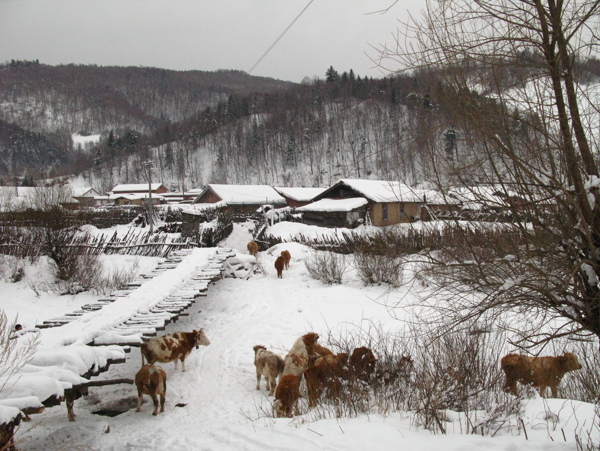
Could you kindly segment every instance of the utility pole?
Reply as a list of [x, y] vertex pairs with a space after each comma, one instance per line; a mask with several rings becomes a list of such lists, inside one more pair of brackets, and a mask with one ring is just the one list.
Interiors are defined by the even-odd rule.
[[153, 164], [152, 160], [147, 160], [143, 163], [147, 171], [148, 183], [148, 192], [149, 196], [148, 201], [148, 214], [149, 230], [152, 235], [153, 232], [153, 217], [152, 194], [152, 190], [151, 186], [152, 184], [151, 175], [153, 168]]

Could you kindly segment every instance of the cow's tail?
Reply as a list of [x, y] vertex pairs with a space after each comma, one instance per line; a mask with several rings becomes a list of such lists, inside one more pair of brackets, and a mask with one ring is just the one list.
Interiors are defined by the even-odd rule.
[[145, 364], [145, 361], [143, 349], [144, 348], [140, 347], [141, 354], [142, 368]]

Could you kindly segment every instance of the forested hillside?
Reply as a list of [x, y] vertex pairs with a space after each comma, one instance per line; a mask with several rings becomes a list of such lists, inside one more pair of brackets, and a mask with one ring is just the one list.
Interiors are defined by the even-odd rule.
[[[472, 163], [483, 149], [481, 137], [463, 123], [465, 115], [481, 117], [506, 142], [536, 142], [535, 119], [526, 111], [515, 111], [508, 128], [496, 119], [505, 106], [495, 100], [486, 83], [487, 75], [472, 68], [473, 88], [457, 93], [447, 89], [435, 69], [379, 79], [362, 77], [351, 70], [340, 72], [330, 66], [323, 79], [308, 80], [299, 85], [248, 75], [239, 71], [181, 72], [150, 68], [129, 68], [82, 66], [47, 66], [32, 62], [13, 62], [0, 67], [0, 179], [11, 184], [15, 177], [44, 178], [55, 175], [82, 174], [88, 184], [105, 191], [116, 184], [147, 181], [146, 161], [153, 161], [152, 179], [163, 183], [173, 190], [197, 188], [209, 183], [261, 183], [277, 185], [326, 186], [342, 177], [398, 179], [410, 184], [438, 177], [432, 170], [434, 154], [455, 168], [460, 160], [460, 171], [446, 171], [443, 182], [454, 176], [464, 182], [474, 182], [489, 169]], [[99, 144], [90, 150], [76, 148], [70, 140], [73, 133], [102, 135]], [[510, 67], [501, 77], [507, 90], [527, 79], [528, 75]], [[599, 76], [595, 59], [581, 66], [581, 77], [591, 84]], [[493, 169], [502, 174], [501, 165]]]
[[[89, 157], [72, 151], [71, 135], [75, 133], [87, 134], [92, 133], [102, 134], [106, 139], [112, 130], [115, 136], [124, 136], [131, 132], [137, 136], [151, 135], [158, 129], [187, 118], [208, 107], [213, 107], [230, 95], [266, 91], [291, 85], [291, 83], [259, 77], [253, 77], [239, 71], [202, 72], [198, 71], [177, 71], [138, 67], [104, 67], [79, 65], [51, 66], [40, 64], [36, 61], [13, 61], [0, 67], [0, 120], [7, 124], [0, 129], [0, 176], [22, 176], [24, 171], [47, 173], [52, 168], [50, 175], [77, 172], [90, 165]], [[54, 152], [55, 148], [63, 155], [50, 161], [43, 156]], [[33, 159], [29, 158], [33, 152], [37, 156]]]

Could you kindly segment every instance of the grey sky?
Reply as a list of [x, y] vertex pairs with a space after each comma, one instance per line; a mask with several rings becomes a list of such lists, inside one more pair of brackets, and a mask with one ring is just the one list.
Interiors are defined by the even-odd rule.
[[[250, 69], [311, 0], [0, 0], [0, 63], [16, 59], [38, 60], [46, 64], [72, 63], [129, 66], [148, 66], [182, 70]], [[400, 18], [405, 18], [407, 7], [420, 1], [399, 0], [395, 5], [393, 0], [314, 0], [305, 12], [251, 74], [299, 82], [305, 77], [323, 76], [330, 64], [339, 71], [353, 69], [357, 75], [378, 77], [383, 74], [365, 54], [376, 56], [370, 45], [392, 42]], [[387, 8], [394, 5], [386, 14], [367, 14]]]

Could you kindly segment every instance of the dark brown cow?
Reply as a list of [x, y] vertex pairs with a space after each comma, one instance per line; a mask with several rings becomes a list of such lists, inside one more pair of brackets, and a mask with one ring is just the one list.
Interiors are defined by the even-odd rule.
[[185, 371], [185, 360], [195, 346], [197, 350], [201, 344], [207, 346], [210, 342], [204, 333], [203, 328], [198, 331], [186, 332], [177, 332], [159, 337], [152, 338], [141, 346], [142, 360], [142, 365], [144, 365], [144, 357], [150, 365], [159, 362], [165, 363], [175, 361], [175, 370], [179, 359], [182, 363], [182, 371]]
[[532, 357], [515, 354], [511, 354], [504, 356], [501, 360], [501, 366], [505, 374], [506, 378], [504, 386], [504, 390], [517, 396], [517, 381], [523, 384], [531, 384], [535, 387], [539, 387], [540, 396], [545, 397], [546, 387], [550, 387], [554, 399], [558, 396], [558, 386], [564, 375], [568, 372], [583, 368], [575, 355], [568, 352], [561, 356]]
[[289, 264], [291, 259], [291, 255], [289, 251], [285, 250], [281, 252], [281, 255], [280, 255], [284, 262], [284, 267], [285, 269], [289, 269]]
[[165, 399], [166, 395], [166, 385], [167, 377], [165, 372], [161, 367], [148, 364], [145, 364], [138, 372], [135, 377], [135, 382], [138, 393], [138, 402], [136, 412], [140, 412], [143, 399], [143, 394], [148, 394], [152, 399], [154, 406], [153, 414], [155, 417], [158, 413], [159, 403], [158, 398], [160, 395], [160, 412], [164, 412]]
[[300, 388], [300, 377], [290, 374], [289, 374], [282, 377], [276, 389], [275, 394], [274, 408], [277, 417], [292, 417], [295, 404], [300, 397], [299, 386]]
[[371, 377], [375, 372], [377, 359], [369, 348], [365, 347], [358, 347], [360, 348], [355, 348], [349, 360], [350, 369], [354, 376], [355, 377], [366, 382], [370, 382]]
[[283, 271], [284, 267], [284, 261], [282, 257], [281, 256], [277, 258], [274, 264], [275, 267], [277, 272], [277, 276], [278, 278], [282, 278]]

